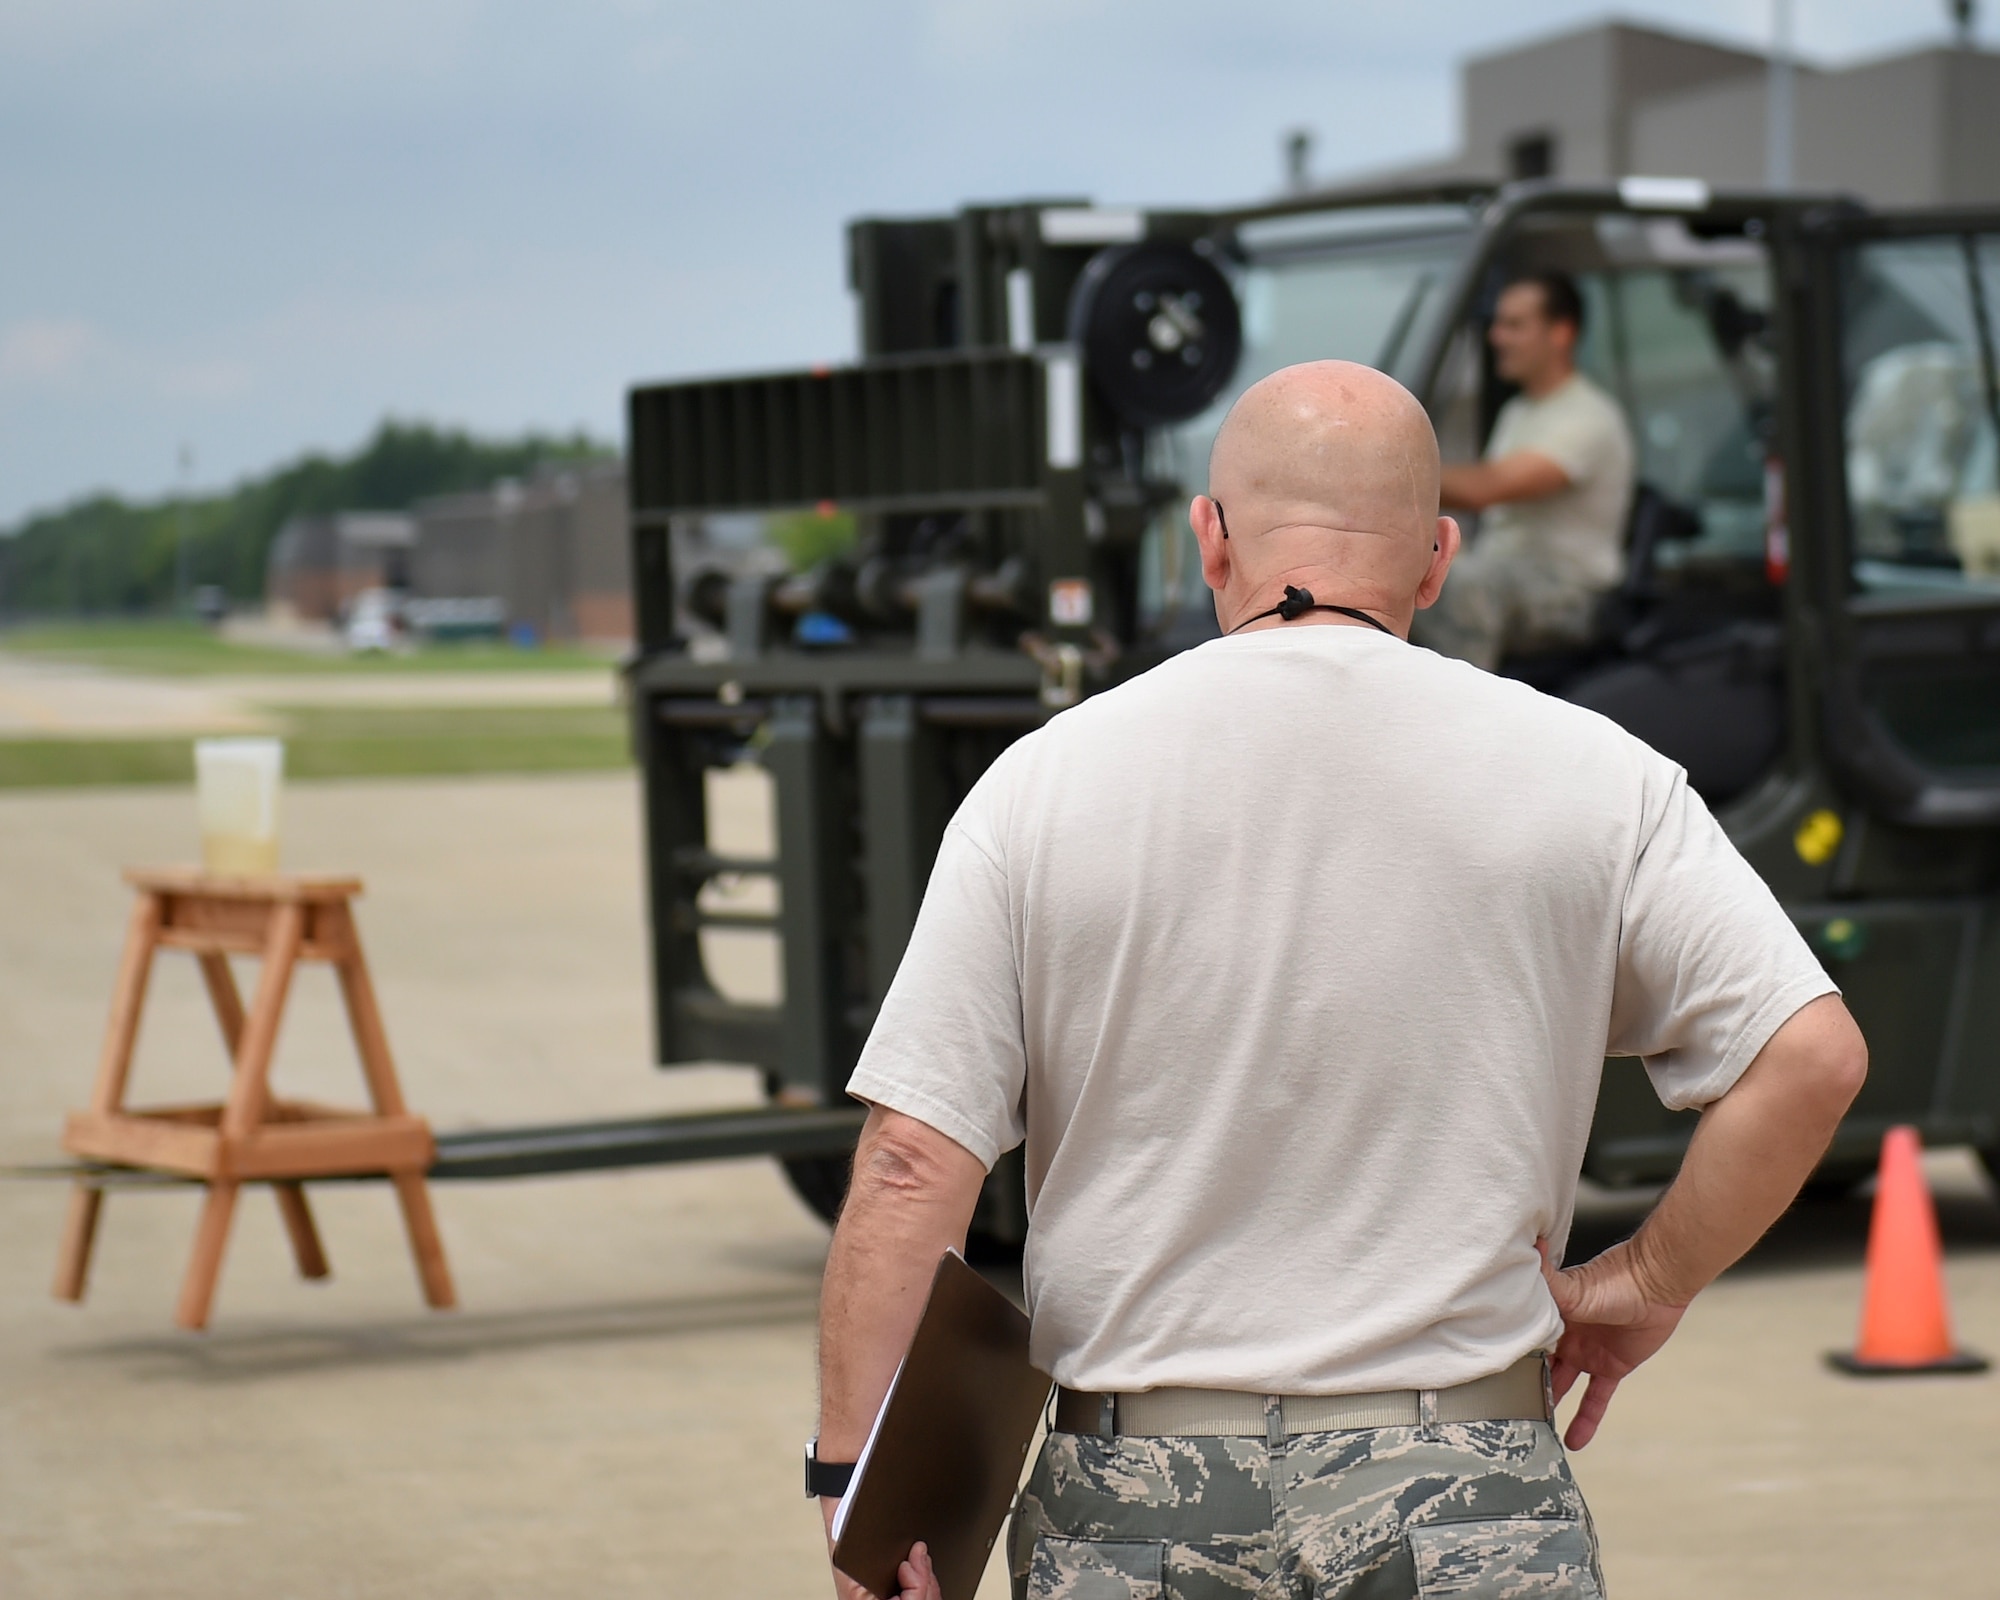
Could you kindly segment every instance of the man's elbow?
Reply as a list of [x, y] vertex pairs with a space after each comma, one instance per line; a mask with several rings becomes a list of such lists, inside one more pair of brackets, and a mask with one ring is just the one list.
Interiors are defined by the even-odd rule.
[[877, 1107], [871, 1114], [855, 1154], [849, 1197], [850, 1207], [953, 1201], [968, 1191], [976, 1196], [985, 1169], [971, 1153], [939, 1131], [914, 1118]]
[[1831, 994], [1810, 1005], [1797, 1019], [1805, 1025], [1806, 1037], [1799, 1042], [1806, 1046], [1795, 1058], [1793, 1080], [1797, 1091], [1804, 1096], [1830, 1121], [1837, 1121], [1851, 1106], [1865, 1083], [1868, 1067], [1868, 1050], [1864, 1037], [1843, 1002]]
[[1441, 502], [1443, 509], [1479, 514], [1491, 509], [1500, 500], [1497, 495], [1482, 489], [1468, 489], [1454, 495], [1448, 502]]
[[1466, 464], [1445, 467], [1442, 476], [1440, 490], [1440, 509], [1478, 513], [1488, 509], [1494, 502], [1484, 464]]
[[1836, 1040], [1830, 1042], [1822, 1067], [1823, 1091], [1828, 1101], [1842, 1116], [1858, 1096], [1866, 1081], [1869, 1061], [1867, 1043], [1843, 1005], [1840, 1016], [1844, 1026]]

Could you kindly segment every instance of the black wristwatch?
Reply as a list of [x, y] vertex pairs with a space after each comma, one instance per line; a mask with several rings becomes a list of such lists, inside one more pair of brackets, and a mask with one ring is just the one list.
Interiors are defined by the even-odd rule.
[[805, 1492], [808, 1498], [842, 1498], [846, 1493], [854, 1472], [855, 1462], [827, 1462], [819, 1459], [817, 1453], [818, 1440], [816, 1436], [805, 1446]]

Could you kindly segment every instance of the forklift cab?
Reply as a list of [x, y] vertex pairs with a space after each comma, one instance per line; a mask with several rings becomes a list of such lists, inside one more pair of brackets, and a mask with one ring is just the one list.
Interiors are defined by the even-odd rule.
[[1554, 266], [1576, 279], [1586, 306], [1578, 366], [1624, 409], [1637, 449], [1637, 473], [1625, 537], [1625, 577], [1600, 603], [1595, 637], [1581, 644], [1508, 658], [1502, 671], [1610, 714], [1681, 762], [1712, 804], [1743, 794], [1777, 759], [1784, 731], [1780, 621], [1782, 574], [1773, 574], [1768, 552], [1777, 370], [1766, 221], [1755, 216], [1634, 211], [1616, 194], [1584, 202], [1574, 193], [1531, 185], [1501, 201], [1355, 209], [1246, 221], [1236, 232], [1246, 356], [1217, 407], [1181, 432], [1177, 467], [1197, 485], [1219, 415], [1248, 384], [1293, 361], [1334, 355], [1391, 371], [1426, 402], [1447, 462], [1479, 456], [1512, 389], [1498, 378], [1486, 336], [1500, 288], [1518, 273]]

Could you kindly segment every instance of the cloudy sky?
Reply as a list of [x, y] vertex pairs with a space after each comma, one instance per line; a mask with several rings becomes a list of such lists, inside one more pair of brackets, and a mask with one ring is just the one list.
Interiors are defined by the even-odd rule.
[[[1274, 187], [1282, 129], [1314, 127], [1322, 176], [1447, 151], [1455, 144], [1454, 63], [1463, 56], [1602, 16], [1607, 6], [1578, 0], [1401, 0], [1210, 0], [541, 0], [4, 0], [0, 29], [0, 523], [101, 487], [143, 496], [174, 488], [186, 444], [198, 486], [219, 486], [307, 448], [349, 448], [385, 413], [507, 433], [531, 426], [618, 435], [622, 390], [632, 379], [841, 358], [853, 350], [840, 227], [851, 214], [923, 211], [1034, 192], [1149, 203], [1239, 200]], [[1943, 36], [1943, 0], [1796, 0], [1802, 52], [1829, 63]], [[1633, 19], [1753, 43], [1769, 28], [1770, 0], [1665, 0], [1622, 8]]]

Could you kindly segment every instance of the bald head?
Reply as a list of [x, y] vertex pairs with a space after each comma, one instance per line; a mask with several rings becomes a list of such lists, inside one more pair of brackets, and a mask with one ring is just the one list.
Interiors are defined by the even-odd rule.
[[[1272, 605], [1287, 582], [1311, 588], [1318, 598], [1400, 617], [1402, 633], [1414, 608], [1428, 604], [1441, 584], [1446, 543], [1456, 546], [1456, 527], [1438, 516], [1440, 465], [1438, 446], [1428, 416], [1411, 393], [1381, 372], [1348, 361], [1320, 361], [1288, 367], [1256, 383], [1236, 401], [1216, 437], [1210, 458], [1210, 496], [1197, 498], [1192, 514], [1199, 537], [1205, 519], [1214, 525], [1203, 540], [1204, 564], [1225, 630], [1258, 607], [1249, 603], [1269, 591]], [[1211, 571], [1211, 543], [1221, 569]]]

